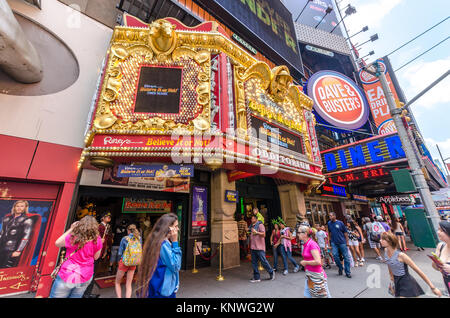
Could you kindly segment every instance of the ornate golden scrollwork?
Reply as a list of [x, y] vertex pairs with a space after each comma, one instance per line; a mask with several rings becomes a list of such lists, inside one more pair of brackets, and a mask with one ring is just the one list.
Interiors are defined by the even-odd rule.
[[149, 29], [149, 45], [154, 52], [158, 55], [167, 55], [172, 53], [175, 48], [177, 44], [177, 36], [175, 30], [175, 26], [169, 22], [163, 19], [159, 19], [150, 24]]

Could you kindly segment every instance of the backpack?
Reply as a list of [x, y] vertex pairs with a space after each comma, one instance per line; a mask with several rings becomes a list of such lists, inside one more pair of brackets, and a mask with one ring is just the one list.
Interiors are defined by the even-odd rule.
[[379, 243], [381, 238], [381, 233], [385, 232], [385, 231], [381, 223], [377, 222], [373, 222], [371, 226], [370, 232], [369, 234], [371, 241], [376, 242], [374, 243]]
[[139, 265], [141, 260], [142, 254], [142, 245], [140, 241], [135, 237], [131, 238], [128, 238], [128, 243], [122, 257], [122, 261], [125, 266], [135, 266]]

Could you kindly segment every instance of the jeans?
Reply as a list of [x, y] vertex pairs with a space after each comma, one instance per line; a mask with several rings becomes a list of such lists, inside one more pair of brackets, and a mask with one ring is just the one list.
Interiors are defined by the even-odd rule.
[[247, 240], [239, 240], [240, 250], [240, 258], [242, 259], [246, 258], [247, 254]]
[[[306, 277], [305, 282], [304, 297], [307, 298], [312, 298], [312, 297], [309, 290], [308, 284], [308, 280]], [[327, 293], [327, 298], [332, 298], [328, 288], [327, 280], [325, 280], [325, 286]]]
[[284, 270], [288, 270], [288, 264], [287, 259], [289, 259], [295, 267], [299, 267], [298, 263], [295, 260], [292, 256], [292, 251], [290, 250], [286, 250], [284, 246], [283, 245], [281, 249], [282, 253], [283, 260], [284, 266]]
[[341, 262], [339, 256], [339, 252], [343, 255], [344, 259], [344, 263], [345, 271], [346, 274], [351, 274], [350, 269], [350, 258], [348, 252], [348, 248], [346, 244], [347, 243], [341, 244], [336, 244], [332, 242], [331, 244], [332, 248], [332, 251], [335, 262], [341, 272], [343, 270]]
[[75, 284], [67, 283], [60, 278], [58, 275], [53, 284], [49, 298], [82, 298], [83, 295], [86, 289], [93, 279], [93, 277], [88, 281], [83, 283]]
[[278, 256], [282, 256], [282, 248], [281, 244], [276, 247], [272, 246], [273, 250], [274, 265], [273, 266], [274, 269], [277, 269], [278, 265]]
[[270, 274], [273, 274], [273, 269], [268, 262], [265, 256], [265, 251], [259, 250], [251, 250], [251, 263], [252, 263], [254, 279], [259, 281], [260, 277], [260, 274], [258, 268], [258, 261], [260, 261], [265, 270]]

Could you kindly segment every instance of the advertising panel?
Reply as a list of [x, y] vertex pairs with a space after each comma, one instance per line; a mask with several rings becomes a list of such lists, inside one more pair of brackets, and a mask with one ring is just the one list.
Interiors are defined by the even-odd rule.
[[166, 200], [141, 199], [127, 198], [123, 198], [122, 213], [168, 213], [172, 211], [172, 205], [173, 207], [172, 201]]
[[208, 192], [206, 187], [195, 186], [193, 187], [192, 202], [192, 235], [196, 235], [208, 232], [207, 231], [207, 223], [208, 217], [207, 219], [208, 209]]
[[43, 242], [44, 235], [48, 224], [48, 220], [54, 203], [52, 200], [20, 199], [0, 199], [0, 218], [1, 222], [0, 241], [0, 294], [8, 294], [21, 292], [30, 290], [33, 276]]
[[338, 172], [342, 170], [350, 170], [360, 167], [364, 167], [382, 163], [386, 164], [395, 160], [406, 159], [405, 153], [398, 135], [394, 134], [393, 135], [371, 138], [359, 141], [356, 143], [332, 149], [322, 152], [322, 160], [324, 163], [323, 173]]
[[346, 129], [358, 129], [366, 123], [369, 114], [368, 105], [363, 93], [353, 80], [342, 74], [334, 71], [320, 71], [316, 73], [308, 80], [307, 91], [308, 96], [314, 100], [314, 109], [320, 117], [335, 127]]
[[194, 177], [194, 166], [192, 165], [183, 166], [179, 165], [159, 165], [119, 165], [117, 176], [120, 177], [155, 177], [159, 179], [163, 178], [176, 177]]
[[[361, 69], [359, 72], [359, 77], [366, 95], [375, 124], [376, 125], [378, 134], [382, 135], [392, 133], [397, 131], [394, 123], [389, 111], [389, 107], [380, 82], [377, 77]], [[385, 73], [390, 89], [394, 96], [395, 101], [398, 102], [399, 98], [388, 70], [383, 60], [379, 60], [381, 65], [381, 69]]]
[[[216, 0], [212, 1], [202, 0], [198, 0], [206, 9], [222, 19], [229, 26], [238, 30], [239, 35], [245, 36], [249, 41], [253, 40], [251, 44], [256, 47], [260, 47], [257, 42], [262, 42], [266, 47], [276, 54], [280, 56], [299, 73], [303, 73], [303, 69], [291, 13], [283, 4], [280, 0], [238, 0], [234, 1], [224, 0]], [[287, 64], [280, 61], [278, 64]], [[245, 28], [239, 27], [240, 24]]]
[[[322, 23], [316, 28], [330, 32], [339, 22], [340, 19], [338, 19], [336, 10], [331, 11], [330, 13], [325, 16], [326, 12], [325, 13], [326, 9], [330, 6], [334, 8], [332, 0], [284, 0], [285, 5], [291, 12], [294, 20], [301, 14], [297, 22], [298, 23], [309, 26], [314, 28], [322, 19]], [[341, 29], [338, 26], [333, 32], [333, 34], [342, 35]], [[302, 13], [301, 10], [305, 7]]]

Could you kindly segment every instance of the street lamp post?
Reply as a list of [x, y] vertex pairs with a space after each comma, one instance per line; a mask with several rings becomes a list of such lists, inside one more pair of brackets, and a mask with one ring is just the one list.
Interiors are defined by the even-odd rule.
[[[384, 71], [382, 70], [379, 62], [375, 61], [374, 63], [366, 68], [366, 71], [378, 77], [382, 86], [382, 89], [387, 101], [388, 107], [404, 149], [409, 165], [412, 171], [411, 173], [415, 183], [416, 187], [418, 190], [428, 218], [431, 219], [435, 232], [439, 227], [439, 223], [440, 217], [435, 205], [421, 168], [421, 165], [414, 151], [413, 145], [408, 136], [408, 133], [401, 117], [402, 108], [397, 108], [396, 105], [393, 93], [390, 89]], [[372, 70], [374, 65], [376, 71]]]

